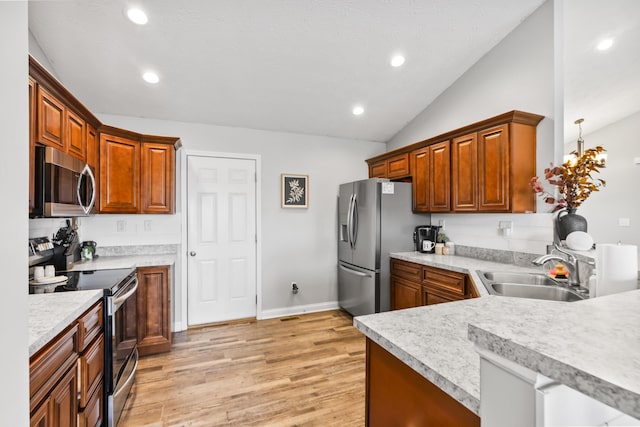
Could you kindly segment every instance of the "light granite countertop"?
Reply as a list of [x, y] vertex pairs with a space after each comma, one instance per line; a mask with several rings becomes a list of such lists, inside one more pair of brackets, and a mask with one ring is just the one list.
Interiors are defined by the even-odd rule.
[[174, 265], [176, 260], [176, 254], [154, 254], [152, 255], [137, 255], [115, 256], [106, 256], [102, 255], [90, 261], [81, 261], [74, 263], [72, 271], [109, 270], [109, 269], [130, 268], [170, 265]]
[[497, 316], [483, 316], [471, 321], [469, 327], [469, 338], [479, 346], [521, 365], [566, 385], [636, 418], [640, 417], [640, 289], [627, 292], [600, 297], [575, 303], [541, 304], [532, 310], [506, 311]]
[[468, 274], [480, 292], [481, 298], [355, 317], [354, 325], [367, 336], [478, 415], [480, 408], [480, 360], [473, 343], [495, 352], [499, 355], [565, 384], [638, 418], [640, 412], [640, 332], [640, 290], [572, 303], [495, 296], [489, 295], [479, 278], [478, 270], [541, 271], [508, 264], [489, 262], [471, 258], [406, 252], [392, 253], [390, 257]]
[[31, 357], [47, 343], [54, 338], [103, 296], [103, 290], [88, 290], [84, 291], [53, 293], [33, 294], [28, 296], [28, 306], [29, 356]]

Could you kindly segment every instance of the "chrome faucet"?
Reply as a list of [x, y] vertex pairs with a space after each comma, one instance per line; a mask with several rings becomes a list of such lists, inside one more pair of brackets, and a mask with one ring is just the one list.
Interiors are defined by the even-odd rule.
[[560, 247], [557, 243], [554, 243], [554, 249], [565, 255], [566, 259], [558, 255], [550, 254], [543, 255], [533, 260], [532, 263], [538, 266], [543, 266], [546, 262], [553, 261], [561, 262], [562, 264], [566, 266], [569, 271], [569, 275], [568, 282], [570, 286], [580, 287], [581, 284], [579, 270], [579, 260], [574, 255]]

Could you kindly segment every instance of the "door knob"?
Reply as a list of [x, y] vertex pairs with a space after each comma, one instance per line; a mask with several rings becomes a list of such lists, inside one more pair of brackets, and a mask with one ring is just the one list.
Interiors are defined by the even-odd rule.
[[196, 257], [196, 252], [195, 251], [191, 251], [190, 254], [190, 256], [194, 257], [195, 255]]

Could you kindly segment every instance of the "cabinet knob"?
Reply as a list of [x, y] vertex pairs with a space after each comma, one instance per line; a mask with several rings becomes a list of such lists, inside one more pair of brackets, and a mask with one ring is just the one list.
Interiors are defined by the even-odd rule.
[[195, 251], [191, 251], [190, 254], [190, 256], [194, 257], [195, 255], [196, 257], [196, 252]]

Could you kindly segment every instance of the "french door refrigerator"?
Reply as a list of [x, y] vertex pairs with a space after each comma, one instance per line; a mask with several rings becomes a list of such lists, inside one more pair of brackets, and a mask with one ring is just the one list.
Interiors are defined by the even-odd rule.
[[355, 316], [390, 310], [390, 263], [389, 252], [414, 251], [413, 234], [414, 228], [418, 225], [430, 225], [430, 215], [412, 213], [412, 183], [392, 182], [385, 179], [373, 178], [340, 185], [338, 206], [339, 218], [338, 279], [338, 298], [340, 307]]

